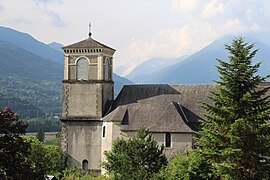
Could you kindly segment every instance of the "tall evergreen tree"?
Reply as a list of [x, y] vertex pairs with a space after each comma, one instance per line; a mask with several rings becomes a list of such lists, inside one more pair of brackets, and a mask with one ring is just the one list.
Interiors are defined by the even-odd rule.
[[198, 133], [200, 137], [198, 141], [202, 153], [212, 167], [214, 176], [218, 179], [261, 179], [270, 177], [270, 148], [269, 144], [270, 136], [270, 127], [267, 122], [270, 118], [270, 102], [269, 97], [266, 93], [269, 88], [262, 83], [270, 76], [262, 77], [257, 74], [260, 63], [254, 64], [251, 62], [258, 50], [254, 50], [254, 44], [246, 43], [242, 37], [233, 40], [231, 45], [226, 45], [226, 48], [231, 55], [229, 57], [229, 62], [218, 60], [220, 64], [217, 68], [220, 75], [220, 80], [216, 81], [217, 85], [216, 90], [211, 96], [212, 104], [203, 103], [203, 107], [206, 111], [206, 120], [202, 121], [202, 130]]

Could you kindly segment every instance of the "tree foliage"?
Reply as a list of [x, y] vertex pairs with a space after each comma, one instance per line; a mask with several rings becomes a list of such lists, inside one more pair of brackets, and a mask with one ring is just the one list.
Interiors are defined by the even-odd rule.
[[113, 178], [108, 177], [101, 175], [97, 176], [90, 173], [91, 172], [86, 172], [81, 169], [77, 168], [69, 168], [71, 169], [67, 169], [63, 170], [63, 172], [62, 179], [67, 180], [113, 180]]
[[44, 131], [40, 128], [36, 136], [36, 137], [40, 142], [44, 142], [45, 139], [45, 135]]
[[111, 151], [105, 153], [107, 161], [103, 163], [103, 167], [107, 170], [109, 174], [113, 174], [116, 179], [149, 179], [163, 167], [167, 164], [167, 160], [163, 152], [163, 147], [159, 148], [157, 143], [149, 132], [143, 128], [141, 128], [134, 137], [126, 140], [118, 138], [114, 143]]
[[269, 145], [270, 129], [269, 124], [267, 124], [270, 114], [270, 107], [269, 96], [266, 94], [269, 88], [261, 84], [267, 77], [262, 77], [257, 74], [260, 63], [253, 65], [252, 60], [258, 50], [253, 50], [254, 44], [245, 43], [242, 37], [233, 40], [232, 45], [226, 45], [226, 49], [230, 52], [229, 62], [218, 60], [220, 64], [217, 68], [220, 74], [220, 81], [217, 81], [217, 88], [210, 98], [213, 103], [209, 104], [204, 103], [203, 106], [207, 113], [205, 121], [202, 121], [202, 131], [198, 133], [201, 137], [198, 141], [202, 151], [202, 155], [207, 159], [207, 162], [213, 167], [213, 173], [217, 179], [256, 179], [269, 178], [270, 174], [270, 149]]
[[194, 150], [187, 154], [179, 154], [174, 157], [169, 163], [166, 168], [163, 169], [156, 175], [156, 179], [163, 180], [182, 179], [180, 180], [201, 179], [211, 179], [212, 175], [208, 172], [211, 172], [211, 166], [207, 163], [206, 159], [200, 152], [200, 150]]
[[31, 164], [25, 157], [29, 156], [30, 150], [30, 144], [25, 142], [19, 135], [25, 134], [27, 125], [24, 122], [20, 121], [18, 115], [13, 112], [7, 108], [3, 108], [5, 109], [0, 110], [0, 179], [39, 179], [44, 177], [42, 173], [38, 172], [33, 172], [31, 168]]
[[27, 161], [29, 161], [31, 165], [31, 169], [35, 172], [42, 172], [43, 174], [47, 174], [54, 175], [60, 172], [62, 172], [61, 171], [63, 167], [61, 162], [62, 158], [62, 154], [59, 146], [55, 145], [45, 145], [35, 137], [25, 137], [25, 142], [30, 143], [31, 146], [30, 153], [27, 157]]

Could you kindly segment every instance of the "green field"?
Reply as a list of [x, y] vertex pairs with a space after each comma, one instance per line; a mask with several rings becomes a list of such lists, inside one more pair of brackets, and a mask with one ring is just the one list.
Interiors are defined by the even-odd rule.
[[[59, 132], [45, 132], [45, 137], [44, 144], [49, 145], [50, 145], [54, 144], [56, 139], [56, 134]], [[23, 136], [33, 137], [36, 137], [37, 133], [27, 133]]]

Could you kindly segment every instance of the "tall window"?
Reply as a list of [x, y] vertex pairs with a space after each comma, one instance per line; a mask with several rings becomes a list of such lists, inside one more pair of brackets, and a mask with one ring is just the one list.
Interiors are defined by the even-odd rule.
[[88, 171], [89, 167], [88, 169], [88, 162], [85, 158], [85, 160], [83, 160], [82, 165], [84, 171]]
[[107, 127], [103, 126], [102, 137], [105, 138], [106, 132], [106, 128]]
[[105, 79], [106, 81], [109, 80], [109, 58], [106, 58], [105, 61], [105, 67], [104, 71], [105, 75]]
[[170, 133], [166, 133], [165, 136], [165, 147], [167, 148], [171, 147], [171, 134]]
[[77, 62], [77, 79], [80, 80], [88, 80], [88, 64], [89, 64], [87, 59], [85, 58], [80, 58]]

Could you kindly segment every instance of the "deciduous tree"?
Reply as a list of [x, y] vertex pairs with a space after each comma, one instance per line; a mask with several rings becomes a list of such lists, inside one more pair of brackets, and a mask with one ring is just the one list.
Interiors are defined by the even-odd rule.
[[26, 158], [30, 152], [30, 144], [25, 142], [20, 136], [24, 134], [27, 126], [24, 122], [20, 121], [18, 115], [7, 108], [3, 108], [5, 109], [0, 110], [0, 179], [40, 179], [44, 177], [42, 173], [37, 172], [33, 172], [31, 168], [31, 164]]
[[31, 146], [29, 155], [27, 156], [27, 160], [31, 165], [31, 169], [35, 172], [41, 172], [44, 174], [49, 175], [47, 174], [53, 175], [58, 174], [56, 173], [61, 172], [62, 168], [61, 160], [62, 158], [62, 154], [60, 148], [60, 146], [56, 145], [46, 145], [44, 144], [36, 138], [34, 137], [26, 137], [24, 142], [30, 143]]
[[167, 160], [163, 152], [163, 148], [164, 147], [160, 148], [155, 140], [154, 140], [152, 135], [148, 131], [142, 128], [137, 132], [136, 136], [130, 138], [126, 140], [118, 138], [114, 143], [111, 151], [105, 153], [107, 160], [102, 166], [107, 170], [109, 174], [113, 174], [116, 179], [149, 179], [163, 167], [167, 164]]

